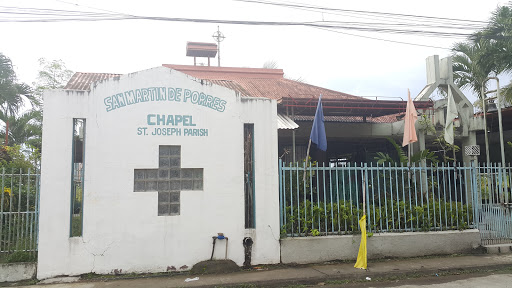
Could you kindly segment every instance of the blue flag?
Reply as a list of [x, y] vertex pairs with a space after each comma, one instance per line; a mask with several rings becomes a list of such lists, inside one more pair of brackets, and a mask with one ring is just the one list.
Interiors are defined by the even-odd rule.
[[327, 143], [324, 122], [323, 107], [321, 102], [321, 98], [322, 96], [320, 95], [316, 112], [310, 136], [311, 141], [316, 144], [319, 149], [325, 151], [327, 150]]

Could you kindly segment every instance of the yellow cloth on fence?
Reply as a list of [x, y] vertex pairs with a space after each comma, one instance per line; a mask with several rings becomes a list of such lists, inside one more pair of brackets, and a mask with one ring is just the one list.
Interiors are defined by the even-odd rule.
[[355, 268], [366, 269], [367, 269], [367, 244], [366, 223], [366, 215], [363, 215], [361, 219], [360, 218], [359, 223], [361, 230], [361, 239], [357, 260], [354, 266]]

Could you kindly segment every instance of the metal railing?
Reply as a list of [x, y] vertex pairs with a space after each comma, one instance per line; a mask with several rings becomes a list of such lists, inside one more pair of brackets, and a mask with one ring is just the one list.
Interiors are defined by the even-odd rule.
[[281, 232], [289, 236], [307, 236], [352, 234], [359, 231], [358, 221], [363, 214], [363, 192], [365, 195], [368, 232], [393, 232], [467, 229], [476, 227], [477, 202], [479, 198], [475, 192], [477, 167], [432, 166], [420, 167], [410, 167], [387, 164], [383, 165], [369, 164], [332, 164], [320, 167], [315, 166], [301, 167], [296, 163], [286, 165], [279, 161], [280, 214]]
[[3, 168], [0, 175], [0, 189], [0, 253], [19, 251], [37, 251], [39, 210], [39, 192], [40, 174], [33, 174], [31, 170], [25, 171], [21, 169], [13, 169], [9, 171]]

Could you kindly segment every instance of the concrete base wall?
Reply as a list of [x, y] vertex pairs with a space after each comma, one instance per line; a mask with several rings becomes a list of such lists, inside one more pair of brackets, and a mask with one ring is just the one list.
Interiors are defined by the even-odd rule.
[[[471, 230], [457, 231], [423, 232], [391, 233], [375, 234], [367, 239], [367, 247], [368, 259], [373, 259], [389, 257], [413, 257], [429, 255], [464, 253], [470, 252], [479, 246], [481, 242], [479, 232], [476, 228]], [[281, 240], [281, 263], [297, 263], [301, 264], [321, 262], [335, 260], [347, 260], [356, 259], [358, 253], [361, 237], [360, 235], [349, 235], [345, 236], [306, 237], [296, 238], [287, 238]]]
[[0, 264], [0, 282], [12, 282], [31, 279], [35, 277], [36, 273], [36, 263], [11, 263], [7, 264]]

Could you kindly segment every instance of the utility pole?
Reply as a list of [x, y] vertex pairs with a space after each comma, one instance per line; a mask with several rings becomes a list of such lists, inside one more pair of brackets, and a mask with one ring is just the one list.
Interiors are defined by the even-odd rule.
[[217, 43], [217, 47], [218, 61], [218, 67], [220, 67], [221, 56], [220, 55], [220, 42], [221, 42], [226, 38], [223, 34], [219, 29], [219, 25], [218, 28], [218, 29], [212, 36]]
[[[503, 135], [501, 103], [500, 87], [499, 82], [499, 78], [495, 77], [488, 77], [483, 81], [482, 86], [482, 98], [484, 114], [484, 125], [487, 126], [486, 119], [486, 111], [485, 101], [497, 99], [498, 124], [499, 128], [499, 133], [500, 147], [502, 167], [505, 167], [505, 161], [504, 144]], [[493, 90], [484, 92], [485, 85], [487, 81], [492, 79], [497, 81], [497, 85], [496, 83], [497, 89]], [[486, 153], [489, 154], [488, 147], [489, 146], [487, 137], [485, 137], [486, 147]], [[495, 97], [486, 98], [486, 94], [490, 93], [496, 93]], [[485, 127], [486, 131], [485, 135], [487, 136], [487, 127]], [[487, 160], [489, 163], [489, 156], [487, 156]]]

